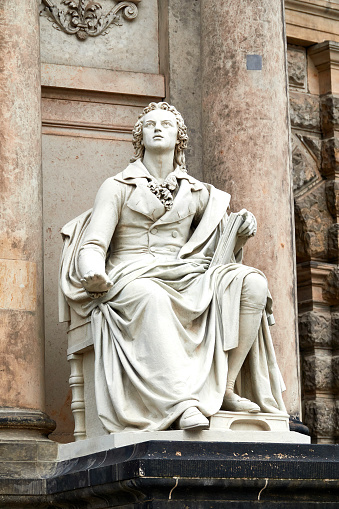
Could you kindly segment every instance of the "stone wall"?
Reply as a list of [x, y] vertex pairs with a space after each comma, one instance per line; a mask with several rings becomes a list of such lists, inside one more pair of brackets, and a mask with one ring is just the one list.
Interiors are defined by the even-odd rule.
[[297, 270], [298, 278], [299, 329], [301, 356], [303, 411], [303, 420], [310, 430], [314, 441], [318, 443], [331, 443], [339, 441], [339, 355], [339, 330], [338, 249], [339, 185], [338, 181], [339, 143], [339, 97], [335, 87], [336, 79], [334, 65], [339, 47], [338, 43], [323, 43], [307, 48], [290, 44], [288, 51], [290, 98], [290, 114], [292, 130], [292, 151], [294, 186]]

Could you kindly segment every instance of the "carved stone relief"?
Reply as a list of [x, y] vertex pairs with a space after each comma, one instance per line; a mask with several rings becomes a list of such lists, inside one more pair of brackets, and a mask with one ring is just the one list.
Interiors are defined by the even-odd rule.
[[339, 362], [336, 352], [338, 347], [338, 316], [334, 311], [339, 302], [339, 274], [337, 262], [339, 255], [339, 187], [337, 179], [339, 159], [338, 143], [339, 119], [339, 98], [331, 93], [320, 97], [308, 91], [307, 76], [307, 60], [305, 48], [290, 46], [288, 55], [290, 94], [290, 113], [292, 132], [292, 155], [294, 186], [296, 249], [298, 281], [299, 333], [301, 355], [302, 377], [303, 422], [309, 427], [314, 443], [335, 443], [339, 434], [338, 370]]
[[297, 49], [293, 47], [289, 47], [287, 53], [288, 64], [289, 76], [289, 83], [290, 87], [297, 89], [301, 89], [305, 90], [307, 85], [306, 62], [306, 54], [305, 49]]
[[[80, 0], [76, 1], [70, 0], [62, 0], [59, 7], [51, 0], [42, 0], [42, 5], [40, 9], [40, 15], [44, 14], [53, 23], [53, 27], [66, 33], [71, 35], [75, 35], [79, 40], [83, 41], [90, 37], [95, 37], [99, 35], [106, 35], [113, 25], [121, 25], [121, 14], [127, 20], [132, 20], [137, 17], [138, 11], [138, 5], [142, 0], [120, 1], [106, 13], [104, 13], [101, 4], [97, 2], [86, 0]], [[65, 8], [59, 8], [63, 5]]]

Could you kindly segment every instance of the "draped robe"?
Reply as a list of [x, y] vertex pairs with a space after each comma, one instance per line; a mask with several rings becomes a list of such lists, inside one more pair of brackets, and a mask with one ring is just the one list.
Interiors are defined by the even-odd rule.
[[[67, 224], [63, 229], [64, 245], [60, 274], [61, 299], [60, 304], [61, 321], [69, 319], [69, 306], [85, 321], [90, 316], [95, 352], [95, 380], [96, 400], [99, 417], [107, 432], [135, 430], [166, 430], [188, 407], [195, 406], [207, 417], [221, 409], [226, 386], [229, 350], [236, 347], [239, 341], [240, 302], [243, 279], [248, 273], [260, 271], [236, 262], [235, 255], [230, 263], [209, 268], [209, 264], [224, 224], [230, 196], [210, 185], [201, 183], [178, 168], [174, 171], [180, 184], [172, 207], [168, 212], [147, 186], [151, 176], [139, 159], [119, 174], [105, 181], [98, 193], [94, 208]], [[263, 412], [286, 412], [281, 394], [284, 386], [276, 360], [267, 317], [272, 304], [270, 294], [257, 336], [238, 377], [236, 388], [239, 394], [257, 403]], [[80, 282], [79, 256], [95, 258], [98, 266], [104, 267], [114, 285], [102, 298], [91, 300]]]

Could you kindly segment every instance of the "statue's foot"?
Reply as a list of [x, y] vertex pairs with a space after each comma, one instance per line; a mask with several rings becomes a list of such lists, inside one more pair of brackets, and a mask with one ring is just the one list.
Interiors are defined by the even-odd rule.
[[183, 413], [179, 419], [179, 429], [183, 430], [196, 429], [196, 430], [201, 429], [201, 430], [209, 428], [209, 420], [195, 407], [190, 407]]
[[256, 404], [249, 400], [241, 397], [234, 393], [231, 393], [224, 396], [222, 410], [237, 412], [242, 412], [257, 413], [261, 411], [260, 407]]

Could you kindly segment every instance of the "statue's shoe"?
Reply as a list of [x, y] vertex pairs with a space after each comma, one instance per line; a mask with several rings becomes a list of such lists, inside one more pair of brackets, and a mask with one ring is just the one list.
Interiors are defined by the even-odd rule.
[[257, 413], [261, 411], [260, 407], [256, 404], [249, 400], [250, 399], [243, 398], [234, 393], [229, 397], [224, 397], [223, 401], [222, 410], [236, 412], [242, 412]]
[[179, 419], [178, 425], [179, 429], [183, 430], [196, 429], [196, 430], [201, 429], [201, 430], [209, 428], [209, 420], [195, 407], [190, 407], [183, 413]]

